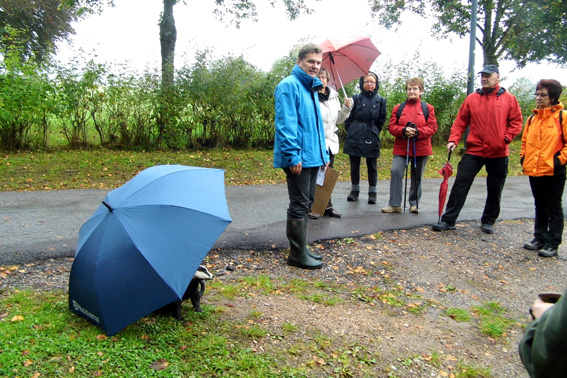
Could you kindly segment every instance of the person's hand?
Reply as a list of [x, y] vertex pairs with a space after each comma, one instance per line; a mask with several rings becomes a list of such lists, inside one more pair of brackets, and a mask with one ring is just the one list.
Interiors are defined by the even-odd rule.
[[352, 99], [348, 98], [345, 98], [344, 103], [344, 105], [348, 107], [349, 109], [352, 105]]
[[301, 173], [302, 169], [302, 163], [298, 163], [297, 165], [291, 167], [290, 169], [291, 173], [298, 175]]
[[406, 127], [405, 130], [405, 135], [407, 138], [411, 138], [415, 136], [416, 132], [416, 129], [411, 127]]
[[553, 303], [549, 303], [545, 302], [539, 297], [538, 296], [534, 302], [534, 303], [530, 309], [530, 315], [534, 318], [532, 319], [537, 319], [541, 317], [546, 310], [547, 310], [554, 305]]
[[456, 147], [457, 145], [453, 142], [448, 142], [447, 145], [447, 150], [448, 152], [452, 152]]

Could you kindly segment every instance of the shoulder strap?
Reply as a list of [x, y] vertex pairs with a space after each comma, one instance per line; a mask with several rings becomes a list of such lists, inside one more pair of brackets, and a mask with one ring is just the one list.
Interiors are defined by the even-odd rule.
[[421, 104], [423, 113], [426, 123], [427, 123], [429, 115], [429, 111], [427, 105], [427, 103], [423, 101], [421, 101]]
[[[534, 114], [532, 114], [528, 119], [528, 125], [529, 127], [534, 116]], [[560, 116], [561, 118], [561, 113]]]
[[398, 122], [404, 108], [406, 104], [406, 101], [405, 101], [401, 103], [398, 108], [397, 113], [397, 119], [396, 123]]
[[563, 110], [560, 110], [558, 122], [556, 124], [558, 129], [558, 133], [560, 137], [556, 147], [556, 151], [557, 151], [561, 150], [564, 146], [564, 138], [562, 126], [562, 116]]
[[[421, 101], [421, 105], [423, 114], [426, 122], [427, 123], [429, 115], [429, 111], [427, 105], [427, 103], [423, 101]], [[406, 104], [406, 101], [403, 101], [398, 108], [397, 113], [397, 119], [396, 123], [398, 122], [401, 115]]]

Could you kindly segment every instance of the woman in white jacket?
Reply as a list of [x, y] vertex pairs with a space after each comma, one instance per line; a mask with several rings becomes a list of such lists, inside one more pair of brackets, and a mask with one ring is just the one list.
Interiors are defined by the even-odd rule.
[[[323, 84], [322, 89], [318, 92], [322, 117], [324, 125], [326, 146], [330, 156], [330, 167], [334, 167], [334, 157], [339, 151], [339, 138], [337, 134], [338, 129], [337, 124], [343, 123], [348, 117], [352, 108], [352, 99], [346, 98], [343, 105], [341, 105], [337, 91], [327, 86], [330, 79], [329, 73], [322, 67], [317, 75]], [[338, 218], [342, 215], [333, 209], [331, 200], [330, 200], [323, 215]], [[311, 219], [318, 219], [320, 215], [312, 211], [308, 214]]]

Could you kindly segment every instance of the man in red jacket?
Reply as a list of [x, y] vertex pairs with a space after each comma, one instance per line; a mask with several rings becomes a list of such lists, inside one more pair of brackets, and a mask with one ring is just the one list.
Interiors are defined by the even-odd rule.
[[465, 203], [468, 193], [476, 175], [485, 165], [487, 173], [487, 196], [485, 206], [481, 220], [481, 228], [483, 232], [490, 234], [494, 232], [493, 226], [499, 215], [501, 195], [508, 172], [509, 143], [521, 132], [523, 120], [520, 107], [515, 97], [499, 85], [499, 68], [495, 65], [487, 65], [481, 72], [481, 88], [467, 97], [461, 107], [452, 128], [447, 146], [448, 151], [455, 149], [466, 128], [470, 125], [469, 133], [466, 140], [467, 150], [459, 164], [456, 178], [451, 191], [445, 212], [440, 222], [432, 227], [434, 231], [454, 230], [456, 221], [461, 210]]

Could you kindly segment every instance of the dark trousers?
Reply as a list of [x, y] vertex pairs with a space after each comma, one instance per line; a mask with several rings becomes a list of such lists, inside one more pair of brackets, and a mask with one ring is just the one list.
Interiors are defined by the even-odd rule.
[[504, 186], [508, 171], [508, 157], [492, 158], [485, 158], [469, 154], [465, 154], [458, 165], [457, 175], [450, 194], [445, 213], [441, 219], [450, 225], [455, 223], [465, 203], [469, 191], [476, 176], [483, 166], [486, 167], [487, 175], [487, 196], [483, 213], [480, 221], [484, 224], [493, 225], [498, 217], [500, 212], [500, 206], [501, 194]]
[[[361, 157], [349, 155], [350, 165], [350, 169], [351, 181], [352, 185], [360, 185], [360, 173]], [[377, 158], [366, 158], [367, 167], [368, 171], [368, 179], [370, 187], [376, 187], [378, 175], [377, 170]]]
[[[334, 165], [335, 155], [333, 154], [329, 151], [330, 161], [329, 167], [332, 168], [334, 168]], [[326, 210], [331, 209], [333, 208], [332, 201], [330, 197], [328, 204], [326, 208]]]
[[534, 198], [535, 208], [534, 233], [534, 239], [539, 242], [543, 242], [546, 246], [556, 249], [562, 243], [562, 235], [564, 227], [564, 213], [562, 207], [562, 197], [564, 189], [566, 177], [565, 175], [560, 175], [556, 176], [529, 177], [531, 189]]
[[290, 203], [286, 213], [289, 219], [303, 219], [310, 210], [311, 205], [314, 201], [316, 181], [319, 167], [315, 167], [313, 168], [303, 168], [300, 174], [298, 175], [291, 173], [290, 168], [284, 168], [284, 172], [286, 173], [286, 178]]

